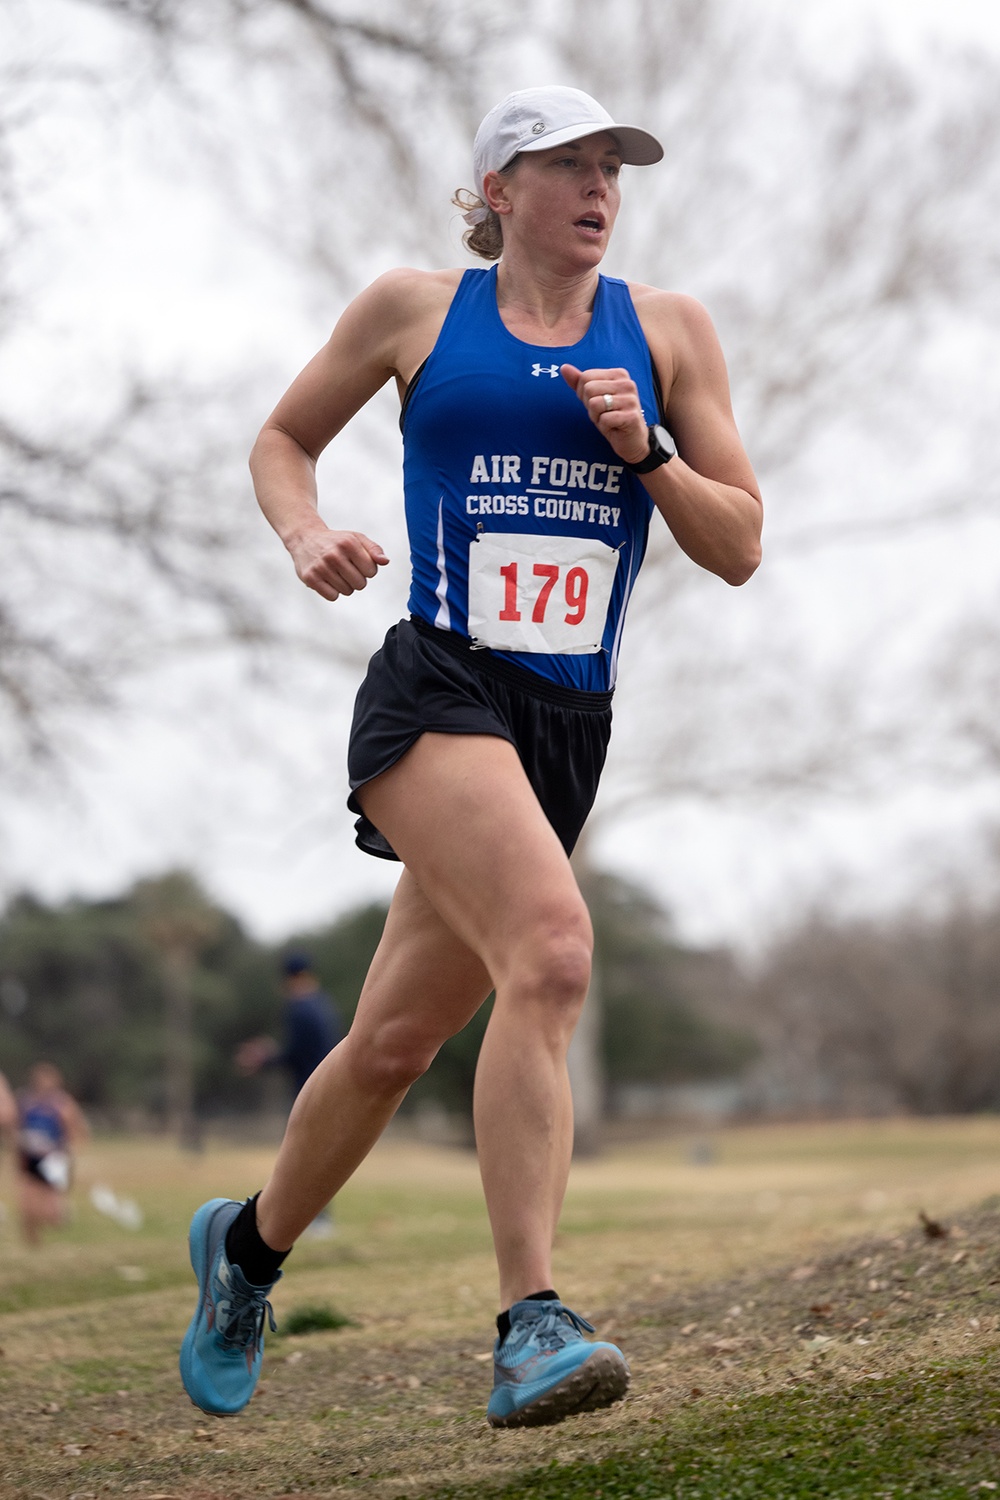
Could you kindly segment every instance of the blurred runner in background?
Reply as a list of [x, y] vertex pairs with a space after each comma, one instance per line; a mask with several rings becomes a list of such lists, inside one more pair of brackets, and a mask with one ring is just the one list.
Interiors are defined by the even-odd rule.
[[5, 1134], [14, 1130], [17, 1123], [17, 1108], [14, 1095], [4, 1075], [0, 1072], [0, 1145], [2, 1145]]
[[[248, 1039], [237, 1050], [235, 1057], [237, 1067], [246, 1074], [253, 1074], [266, 1068], [283, 1067], [291, 1077], [295, 1098], [318, 1066], [343, 1037], [344, 1030], [331, 998], [322, 988], [309, 955], [301, 951], [287, 953], [282, 963], [283, 987], [285, 1002], [283, 1018], [283, 1046], [270, 1036], [264, 1035]], [[333, 1232], [332, 1211], [327, 1207], [319, 1213], [305, 1232], [314, 1237], [329, 1237]]]
[[[17, 1108], [15, 1098], [5, 1076], [0, 1072], [0, 1170], [2, 1170], [4, 1148], [9, 1138], [13, 1140], [17, 1123]], [[6, 1206], [0, 1202], [0, 1230], [2, 1228], [7, 1216]]]
[[78, 1105], [65, 1088], [60, 1070], [46, 1061], [35, 1065], [30, 1072], [28, 1086], [16, 1095], [19, 1206], [23, 1235], [29, 1245], [38, 1246], [44, 1227], [61, 1227], [66, 1221], [69, 1189], [72, 1178], [72, 1151], [89, 1138], [89, 1129]]

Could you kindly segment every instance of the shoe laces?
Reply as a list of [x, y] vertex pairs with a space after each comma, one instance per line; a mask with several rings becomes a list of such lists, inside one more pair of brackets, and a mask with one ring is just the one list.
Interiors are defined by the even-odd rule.
[[272, 1306], [267, 1296], [268, 1288], [254, 1288], [245, 1278], [238, 1266], [231, 1268], [231, 1279], [223, 1311], [220, 1306], [217, 1322], [217, 1331], [225, 1345], [245, 1350], [252, 1345], [256, 1348], [262, 1347], [265, 1317], [272, 1333], [278, 1331]]
[[555, 1349], [560, 1348], [586, 1332], [591, 1333], [596, 1331], [593, 1325], [580, 1315], [558, 1302], [539, 1302], [536, 1307], [525, 1308], [520, 1311], [517, 1318], [517, 1326], [544, 1347]]

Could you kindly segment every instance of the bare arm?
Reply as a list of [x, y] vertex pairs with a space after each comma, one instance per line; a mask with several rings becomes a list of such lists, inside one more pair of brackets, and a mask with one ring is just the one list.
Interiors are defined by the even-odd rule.
[[327, 344], [298, 376], [266, 422], [251, 453], [250, 465], [257, 497], [264, 514], [289, 551], [301, 580], [329, 601], [363, 588], [388, 560], [379, 544], [359, 531], [330, 529], [319, 516], [315, 469], [319, 454], [361, 407], [394, 375], [405, 381], [411, 376], [432, 345], [451, 296], [448, 273], [428, 273], [400, 270], [379, 278], [346, 309]]
[[87, 1143], [90, 1137], [90, 1128], [82, 1111], [74, 1100], [68, 1095], [63, 1095], [61, 1103], [61, 1112], [69, 1146], [74, 1150]]
[[0, 1141], [6, 1132], [12, 1133], [16, 1130], [18, 1115], [16, 1100], [3, 1074], [0, 1074]]
[[[759, 564], [762, 508], [758, 486], [735, 425], [724, 358], [708, 314], [695, 300], [636, 288], [647, 295], [636, 297], [636, 305], [666, 394], [667, 422], [678, 448], [678, 456], [641, 479], [680, 546], [697, 563], [735, 586], [748, 580]], [[648, 452], [647, 424], [633, 379], [625, 369], [580, 371], [565, 365], [562, 373], [589, 410], [591, 418], [625, 462], [640, 462]], [[603, 393], [612, 393], [615, 408], [606, 411]]]

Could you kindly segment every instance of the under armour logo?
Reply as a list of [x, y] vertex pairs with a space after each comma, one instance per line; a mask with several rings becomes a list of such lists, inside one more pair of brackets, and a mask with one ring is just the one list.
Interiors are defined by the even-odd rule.
[[548, 374], [552, 379], [558, 376], [560, 367], [554, 364], [549, 366], [543, 366], [538, 363], [534, 363], [532, 367], [532, 375], [538, 377], [544, 374]]

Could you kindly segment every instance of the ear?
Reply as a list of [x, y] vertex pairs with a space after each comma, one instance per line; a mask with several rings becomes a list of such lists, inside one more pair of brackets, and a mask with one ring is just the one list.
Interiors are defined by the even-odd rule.
[[511, 206], [507, 198], [507, 184], [498, 172], [490, 171], [485, 175], [483, 187], [483, 195], [488, 207], [500, 215], [510, 214]]

